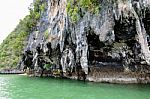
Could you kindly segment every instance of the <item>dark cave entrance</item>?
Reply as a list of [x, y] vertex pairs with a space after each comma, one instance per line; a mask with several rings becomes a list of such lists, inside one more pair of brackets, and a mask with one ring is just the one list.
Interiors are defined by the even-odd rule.
[[117, 58], [113, 58], [111, 55], [110, 57], [108, 53], [111, 52], [113, 46], [106, 43], [107, 42], [102, 42], [99, 40], [99, 36], [94, 33], [95, 32], [90, 29], [91, 30], [87, 32], [87, 36], [88, 50], [88, 60], [89, 70], [90, 74], [95, 74], [97, 71], [98, 75], [100, 72], [108, 72], [112, 71], [110, 72], [117, 71], [123, 71], [123, 67], [121, 63], [121, 62], [122, 61]]
[[148, 9], [146, 9], [145, 14], [145, 16], [142, 20], [144, 24], [144, 28], [145, 28], [147, 35], [148, 33], [147, 40], [149, 48], [150, 51], [150, 10]]
[[95, 64], [100, 65], [101, 63], [105, 63], [103, 65], [106, 64], [107, 63], [111, 63], [106, 65], [109, 65], [114, 62], [119, 62], [119, 61], [118, 59], [114, 59], [110, 56], [108, 54], [109, 51], [111, 51], [112, 45], [105, 45], [105, 43], [100, 41], [99, 38], [99, 36], [95, 34], [93, 33], [95, 32], [90, 32], [92, 33], [89, 33], [87, 37], [88, 43], [88, 47], [89, 51], [88, 56], [89, 65], [97, 65]]
[[119, 20], [115, 20], [114, 33], [115, 31], [115, 41], [118, 42], [125, 42], [131, 40], [133, 40], [135, 38], [136, 32], [136, 19], [132, 17], [128, 17], [130, 18], [123, 18], [121, 21], [121, 17]]
[[105, 44], [101, 42], [100, 42], [99, 38], [100, 37], [95, 34], [93, 34], [95, 33], [91, 31], [87, 36], [88, 49], [89, 49], [88, 57], [89, 65], [91, 65], [95, 64], [96, 60], [97, 62], [100, 61], [102, 58], [103, 54], [100, 49], [105, 46]]
[[115, 42], [116, 42], [122, 46], [120, 46], [125, 52], [125, 56], [123, 57], [122, 58], [123, 54], [124, 53], [120, 53], [121, 58], [120, 62], [125, 66], [122, 68], [127, 68], [132, 71], [135, 71], [136, 70], [135, 66], [139, 64], [140, 59], [137, 55], [141, 53], [140, 51], [140, 47], [138, 41], [136, 39], [137, 32], [136, 27], [136, 19], [134, 17], [130, 16], [128, 18], [124, 18], [124, 16], [121, 21], [121, 17], [119, 20], [115, 20], [114, 32], [115, 34]]
[[142, 21], [143, 21], [144, 25], [145, 28], [148, 35], [150, 35], [150, 10], [148, 9], [146, 9], [145, 14], [145, 16]]

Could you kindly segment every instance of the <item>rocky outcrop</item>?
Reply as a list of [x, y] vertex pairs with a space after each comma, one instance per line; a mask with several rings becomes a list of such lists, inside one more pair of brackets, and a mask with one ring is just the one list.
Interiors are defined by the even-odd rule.
[[0, 74], [23, 74], [24, 72], [25, 71], [21, 71], [17, 69], [1, 69], [0, 72]]
[[[43, 15], [40, 19], [39, 24], [37, 24], [37, 30], [30, 34], [29, 38], [28, 45], [25, 50], [25, 53], [22, 62], [22, 68], [27, 67], [31, 69], [35, 72], [50, 70], [67, 76], [74, 76], [72, 75], [83, 76], [89, 75], [95, 73], [92, 68], [94, 67], [108, 70], [107, 72], [111, 71], [118, 72], [127, 72], [144, 73], [146, 77], [146, 75], [150, 73], [150, 27], [150, 0], [99, 0], [101, 8], [99, 14], [93, 14], [87, 11], [76, 23], [72, 23], [70, 18], [67, 13], [66, 4], [67, 6], [67, 0], [43, 0], [43, 2], [46, 2], [45, 12], [41, 13]], [[44, 35], [47, 30], [48, 32], [48, 38]], [[102, 71], [98, 71], [101, 73]], [[109, 72], [107, 75], [109, 76]], [[82, 7], [81, 12], [82, 14]]]

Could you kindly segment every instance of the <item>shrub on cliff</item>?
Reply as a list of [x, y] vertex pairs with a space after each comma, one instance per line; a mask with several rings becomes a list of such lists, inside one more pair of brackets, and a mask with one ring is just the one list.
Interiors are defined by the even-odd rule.
[[79, 18], [83, 17], [84, 15], [87, 11], [94, 14], [98, 14], [100, 10], [100, 2], [97, 0], [68, 0], [67, 3], [67, 12], [72, 22], [74, 23], [79, 20]]

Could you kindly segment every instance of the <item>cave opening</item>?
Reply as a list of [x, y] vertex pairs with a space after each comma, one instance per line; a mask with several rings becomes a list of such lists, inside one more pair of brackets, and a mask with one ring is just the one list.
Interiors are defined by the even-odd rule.
[[119, 20], [115, 20], [114, 32], [115, 34], [115, 41], [118, 42], [125, 42], [125, 41], [134, 39], [136, 34], [136, 19], [132, 17], [128, 17], [130, 18], [123, 18], [121, 21], [121, 17]]
[[119, 47], [123, 49], [121, 50], [125, 52], [125, 56], [123, 58], [123, 54], [122, 52], [120, 53], [121, 59], [120, 61], [125, 67], [122, 68], [128, 68], [130, 70], [135, 70], [135, 67], [138, 63], [139, 57], [136, 56], [139, 54], [140, 54], [140, 49], [137, 49], [138, 42], [136, 38], [137, 33], [136, 26], [136, 19], [134, 17], [131, 16], [127, 17], [123, 17], [121, 21], [121, 19], [117, 20], [115, 20], [114, 32], [115, 34], [115, 41], [121, 46], [118, 46], [119, 49]]
[[104, 61], [105, 52], [103, 52], [103, 50], [101, 48], [105, 47], [105, 44], [99, 40], [99, 36], [94, 33], [94, 31], [90, 30], [88, 33], [87, 37], [88, 49], [89, 49], [88, 56], [89, 65], [94, 65], [99, 62]]
[[150, 27], [149, 29], [150, 25], [150, 10], [148, 9], [146, 9], [145, 14], [145, 16], [142, 20], [144, 24], [144, 26], [148, 35], [150, 35]]
[[111, 45], [106, 42], [103, 42], [99, 40], [99, 35], [97, 35], [94, 33], [95, 32], [91, 30], [87, 32], [87, 36], [88, 50], [88, 60], [89, 70], [90, 74], [95, 74], [95, 69], [98, 73], [98, 75], [100, 71], [103, 72], [118, 71], [123, 71], [123, 67], [119, 59], [117, 58], [111, 57], [114, 55], [110, 55], [113, 47], [113, 44]]
[[149, 49], [150, 51], [150, 27], [149, 29], [150, 25], [150, 10], [148, 9], [146, 9], [145, 14], [145, 16], [142, 20], [144, 24], [144, 28], [145, 28], [147, 34], [148, 34], [147, 38], [146, 38], [148, 43]]

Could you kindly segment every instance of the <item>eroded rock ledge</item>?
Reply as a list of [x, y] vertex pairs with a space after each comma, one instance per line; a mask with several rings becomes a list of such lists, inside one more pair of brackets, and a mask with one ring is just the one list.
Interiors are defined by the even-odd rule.
[[[65, 76], [71, 78], [77, 77], [79, 79], [87, 79], [91, 81], [122, 82], [126, 82], [130, 81], [137, 82], [145, 82], [149, 83], [150, 73], [150, 23], [150, 0], [101, 0], [99, 1], [101, 8], [99, 14], [93, 14], [87, 11], [76, 23], [72, 23], [67, 13], [66, 4], [67, 6], [67, 0], [43, 0], [48, 4], [45, 8], [45, 12], [43, 13], [38, 25], [37, 26], [37, 30], [30, 34], [28, 44], [26, 48], [22, 59], [20, 68], [23, 69], [29, 68], [30, 72], [35, 75], [58, 75]], [[48, 30], [48, 37], [46, 38], [44, 34]], [[81, 13], [83, 13], [82, 6], [81, 9]]]

